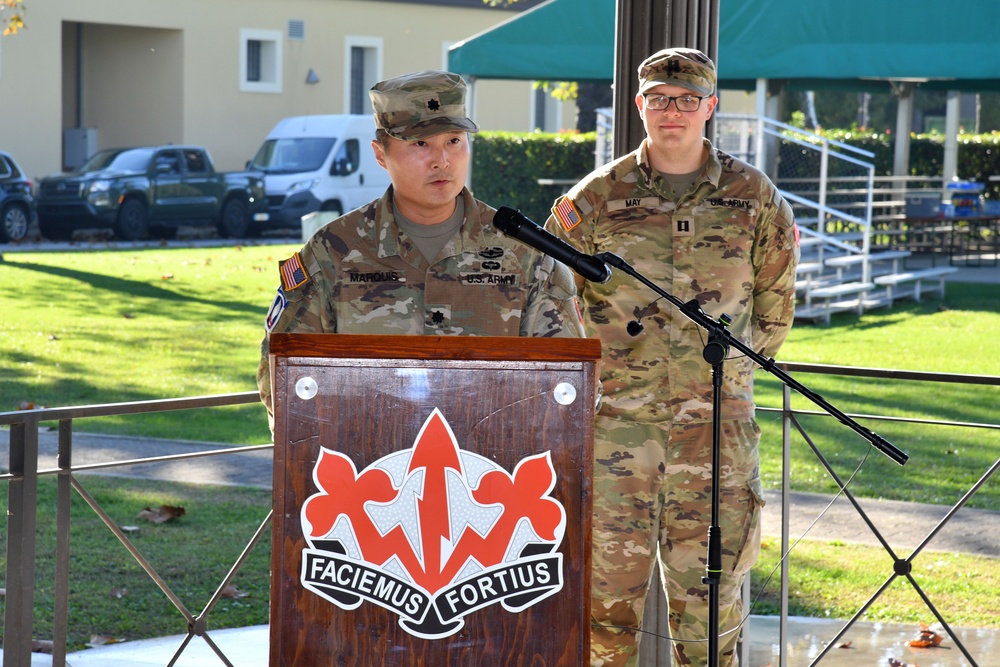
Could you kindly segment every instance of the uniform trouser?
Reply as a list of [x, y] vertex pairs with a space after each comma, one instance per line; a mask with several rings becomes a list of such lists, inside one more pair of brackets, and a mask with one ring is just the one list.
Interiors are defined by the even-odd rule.
[[[636, 652], [647, 587], [658, 560], [667, 599], [674, 665], [707, 665], [708, 591], [702, 580], [706, 573], [708, 527], [711, 523], [712, 424], [641, 423], [598, 416], [595, 437], [591, 660], [593, 667], [637, 664]], [[760, 552], [760, 511], [763, 505], [760, 493], [758, 446], [760, 431], [754, 419], [723, 421], [721, 434], [720, 498], [719, 515], [723, 571], [718, 588], [720, 604], [719, 667], [736, 666], [735, 652], [743, 610], [740, 586]]]

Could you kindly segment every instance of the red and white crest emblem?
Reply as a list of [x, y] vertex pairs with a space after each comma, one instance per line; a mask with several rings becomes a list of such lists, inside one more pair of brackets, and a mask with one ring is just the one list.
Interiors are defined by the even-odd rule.
[[556, 551], [565, 535], [566, 517], [562, 504], [550, 496], [557, 478], [548, 452], [522, 459], [511, 474], [483, 456], [460, 449], [451, 427], [436, 408], [423, 425], [412, 448], [384, 456], [359, 473], [350, 457], [322, 447], [312, 474], [318, 491], [306, 500], [301, 511], [302, 530], [310, 547], [303, 550], [301, 577], [303, 586], [342, 608], [355, 609], [366, 600], [399, 614], [401, 627], [414, 636], [433, 639], [454, 635], [464, 624], [464, 615], [499, 602], [507, 611], [518, 612], [563, 589], [563, 556]]

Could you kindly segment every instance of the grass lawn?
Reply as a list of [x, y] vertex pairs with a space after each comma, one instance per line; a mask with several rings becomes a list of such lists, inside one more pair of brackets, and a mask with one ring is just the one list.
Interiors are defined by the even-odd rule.
[[[299, 247], [295, 245], [188, 249], [128, 249], [94, 252], [6, 253], [0, 267], [4, 316], [0, 322], [0, 412], [28, 404], [56, 407], [253, 391], [264, 317], [278, 283], [276, 263]], [[948, 284], [947, 298], [897, 304], [893, 309], [835, 316], [829, 326], [796, 324], [778, 360], [879, 368], [1000, 375], [1000, 359], [991, 336], [1000, 329], [1000, 290], [995, 286]], [[146, 505], [184, 505], [187, 513], [174, 523], [142, 526], [136, 541], [167, 574], [190, 610], [198, 612], [267, 511], [271, 494], [256, 490], [136, 483], [87, 477], [86, 484], [120, 524], [140, 524], [134, 515]], [[119, 635], [131, 639], [183, 632], [183, 623], [107, 530], [99, 528], [91, 510], [74, 498], [71, 642], [77, 648], [93, 634]], [[974, 484], [1000, 453], [1000, 433], [995, 430], [861, 421], [912, 457], [902, 468], [873, 450], [851, 487], [857, 495], [951, 504]], [[795, 377], [845, 413], [894, 415], [987, 424], [997, 423], [998, 388], [806, 375]], [[804, 540], [793, 554], [793, 614], [849, 616], [883, 580], [863, 564], [884, 555], [883, 550]], [[253, 406], [77, 421], [76, 430], [254, 445], [270, 440], [263, 407]], [[1000, 625], [994, 598], [1000, 579], [1000, 560], [948, 555], [942, 555], [939, 595], [948, 596], [949, 620], [957, 624]], [[267, 621], [268, 543], [260, 545], [235, 584], [249, 596], [224, 600], [211, 619], [209, 628], [263, 623]], [[845, 480], [865, 457], [867, 442], [825, 415], [801, 418], [809, 436]], [[794, 435], [792, 457], [793, 489], [831, 493], [835, 487], [801, 436]], [[781, 426], [778, 415], [761, 411], [763, 480], [772, 489], [780, 484]], [[907, 622], [927, 617], [921, 602], [905, 592], [871, 611], [869, 618]], [[44, 637], [46, 608], [51, 609], [51, 551], [41, 547], [38, 566], [37, 626]], [[781, 405], [780, 382], [758, 371], [757, 399], [762, 407]], [[44, 479], [40, 489], [39, 540], [51, 540], [52, 491]], [[1000, 482], [992, 479], [969, 505], [1000, 511]], [[753, 579], [761, 582], [776, 560], [776, 546], [767, 544]], [[778, 585], [772, 580], [755, 612], [774, 610]], [[817, 409], [807, 399], [796, 397], [796, 408]], [[118, 598], [110, 591], [124, 587], [129, 593]], [[950, 570], [971, 574], [956, 579]]]
[[[200, 614], [271, 508], [271, 490], [233, 487], [217, 487], [83, 475], [78, 478], [85, 489], [119, 527], [135, 527], [127, 533], [133, 544], [192, 615]], [[88, 642], [121, 641], [186, 633], [186, 620], [74, 489], [72, 503], [68, 650], [82, 650]], [[212, 608], [207, 627], [211, 629], [267, 624], [269, 610], [270, 530], [266, 532], [231, 582], [233, 588]], [[39, 480], [34, 632], [35, 639], [52, 639], [53, 624], [55, 556], [55, 479], [50, 476]], [[138, 517], [140, 511], [164, 505], [184, 508], [184, 515], [159, 525]], [[0, 565], [6, 557], [5, 534], [0, 537]], [[0, 508], [6, 510], [6, 492], [0, 499]]]
[[[877, 421], [858, 417], [857, 421], [911, 456], [903, 468], [867, 445], [867, 441], [825, 414], [800, 418], [809, 436], [842, 479], [848, 479], [870, 449], [870, 455], [851, 487], [858, 496], [952, 505], [995, 463], [1000, 447], [1000, 387], [798, 374], [796, 379], [845, 413], [994, 425], [993, 429]], [[830, 326], [796, 325], [779, 356], [779, 360], [859, 367], [1000, 376], [1000, 355], [990, 351], [994, 346], [988, 332], [1000, 331], [1000, 286], [956, 283], [948, 285], [946, 298], [917, 303], [900, 301], [890, 310], [873, 310], [860, 317], [853, 314], [835, 315]], [[836, 484], [822, 467], [802, 436], [792, 433], [792, 486], [796, 491], [836, 492]], [[781, 462], [781, 431], [780, 414], [759, 412], [762, 431], [762, 477], [766, 487], [780, 488]], [[760, 370], [757, 374], [757, 405], [781, 407], [781, 382]], [[968, 506], [1000, 511], [1000, 479], [992, 480], [971, 500]], [[792, 405], [797, 409], [823, 411], [795, 392]]]
[[[108, 252], [6, 253], [0, 268], [4, 316], [0, 322], [0, 411], [16, 409], [24, 403], [53, 407], [206, 395], [255, 390], [260, 341], [264, 332], [264, 318], [278, 284], [277, 261], [290, 255], [298, 246], [239, 246], [218, 248], [121, 250]], [[215, 411], [188, 411], [90, 420], [76, 425], [78, 430], [241, 444], [258, 444], [270, 440], [263, 406], [249, 405], [227, 412], [228, 418], [219, 419]]]

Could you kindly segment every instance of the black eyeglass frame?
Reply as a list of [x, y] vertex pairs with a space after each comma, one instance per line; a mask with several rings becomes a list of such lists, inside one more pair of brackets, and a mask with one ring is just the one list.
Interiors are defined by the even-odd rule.
[[[669, 96], [656, 93], [642, 93], [645, 107], [651, 110], [658, 111], [665, 111], [669, 109], [671, 101], [679, 112], [686, 113], [694, 112], [699, 110], [701, 105], [704, 100], [713, 97], [713, 95], [699, 96], [688, 94], [677, 96]], [[697, 104], [691, 109], [682, 109], [677, 101], [682, 98], [688, 98], [697, 99]], [[663, 98], [667, 100], [666, 104], [661, 108], [657, 109], [649, 104], [649, 98], [650, 96]]]

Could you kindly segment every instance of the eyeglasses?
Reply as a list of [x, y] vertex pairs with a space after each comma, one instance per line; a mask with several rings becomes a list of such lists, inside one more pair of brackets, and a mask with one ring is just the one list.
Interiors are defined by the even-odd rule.
[[669, 108], [671, 101], [673, 101], [677, 110], [681, 112], [690, 112], [697, 111], [700, 107], [702, 100], [707, 99], [712, 95], [702, 97], [691, 95], [673, 96], [669, 96], [657, 94], [648, 94], [643, 96], [647, 108], [651, 110], [661, 111]]

